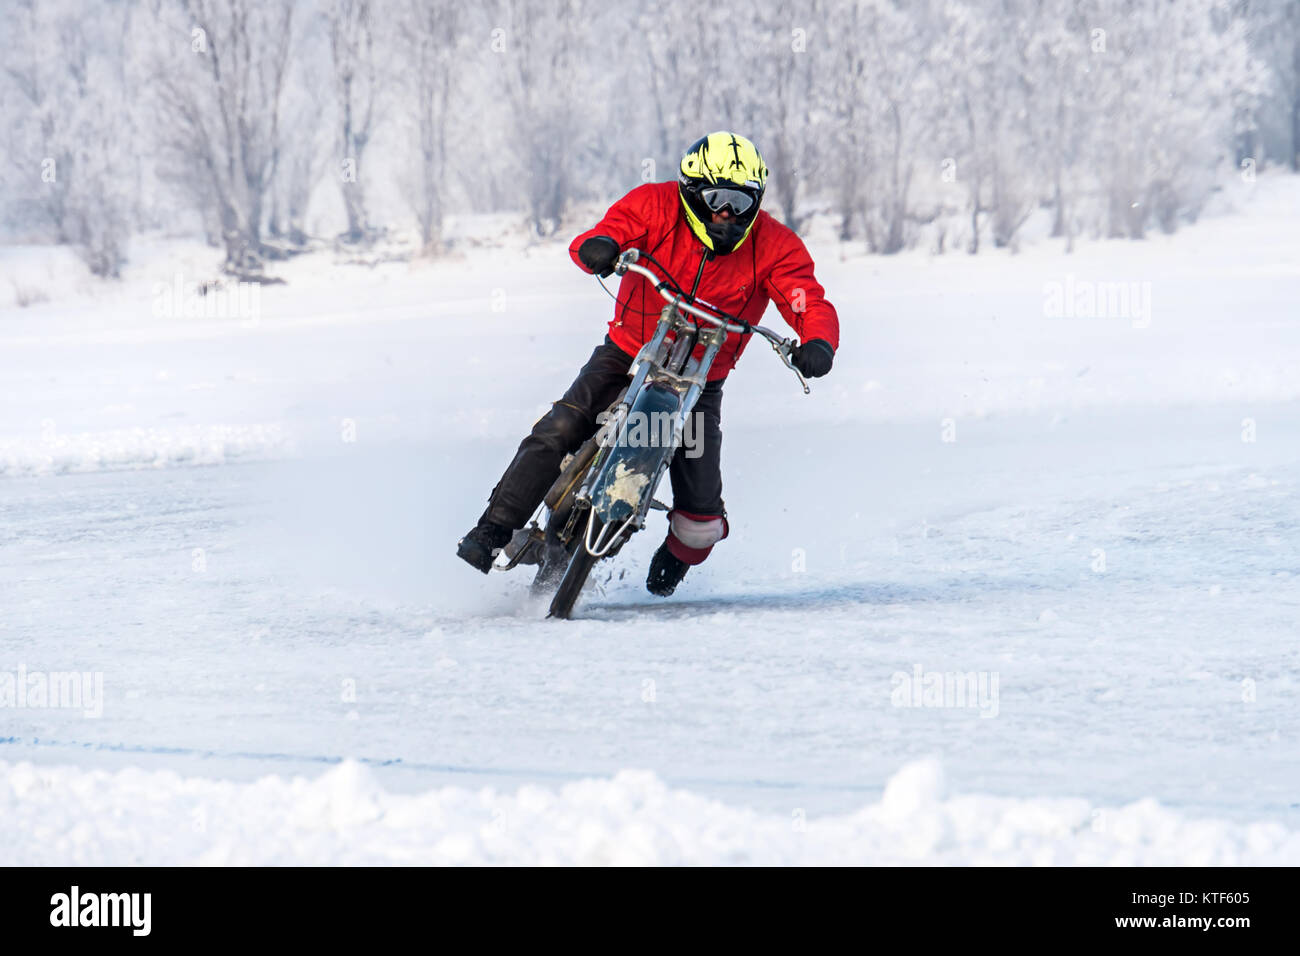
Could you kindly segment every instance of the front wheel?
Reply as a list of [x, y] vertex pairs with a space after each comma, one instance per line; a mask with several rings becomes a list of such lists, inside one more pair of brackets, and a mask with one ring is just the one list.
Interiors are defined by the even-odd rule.
[[[548, 616], [565, 620], [570, 619], [574, 607], [591, 571], [600, 559], [590, 554], [580, 539], [552, 600]], [[602, 525], [601, 521], [593, 516], [593, 538], [598, 538]]]

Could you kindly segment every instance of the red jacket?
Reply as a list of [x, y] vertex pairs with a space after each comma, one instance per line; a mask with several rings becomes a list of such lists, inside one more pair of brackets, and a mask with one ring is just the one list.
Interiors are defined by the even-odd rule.
[[[690, 292], [699, 278], [695, 294], [713, 305], [752, 324], [758, 324], [771, 299], [803, 343], [819, 337], [838, 349], [839, 329], [837, 314], [814, 275], [814, 265], [803, 243], [794, 232], [761, 210], [747, 239], [732, 253], [706, 260], [706, 247], [694, 237], [683, 215], [676, 181], [641, 185], [613, 204], [596, 226], [576, 237], [569, 247], [574, 262], [587, 271], [578, 258], [578, 249], [587, 238], [603, 235], [615, 239], [623, 250], [634, 247], [653, 254], [683, 289]], [[615, 344], [633, 356], [652, 335], [665, 302], [646, 278], [630, 272], [622, 278], [609, 333]], [[725, 379], [753, 335], [729, 334], [709, 373], [709, 380]], [[657, 272], [653, 262], [646, 266]]]

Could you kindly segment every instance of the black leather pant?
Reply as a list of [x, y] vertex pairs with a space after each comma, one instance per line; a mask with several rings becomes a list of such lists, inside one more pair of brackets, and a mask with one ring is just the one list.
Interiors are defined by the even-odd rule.
[[[489, 504], [480, 519], [512, 529], [521, 528], [533, 514], [557, 476], [565, 454], [574, 452], [598, 430], [597, 415], [606, 410], [628, 383], [628, 370], [633, 359], [607, 339], [597, 347], [560, 400], [534, 425], [530, 434], [521, 442], [514, 457], [489, 497]], [[694, 431], [686, 434], [692, 440], [679, 449], [672, 462], [669, 471], [675, 507], [699, 515], [720, 515], [724, 514], [720, 465], [722, 381], [708, 382], [694, 410]]]

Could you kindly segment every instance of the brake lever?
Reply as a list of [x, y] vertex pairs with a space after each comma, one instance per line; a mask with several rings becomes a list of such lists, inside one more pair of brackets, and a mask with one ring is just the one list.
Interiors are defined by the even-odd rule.
[[614, 267], [614, 274], [621, 276], [625, 274], [629, 265], [636, 262], [639, 257], [639, 250], [635, 248], [631, 248], [621, 253], [618, 258]]
[[810, 388], [803, 375], [793, 363], [790, 357], [790, 353], [794, 346], [793, 340], [783, 339], [779, 343], [771, 342], [772, 346], [788, 369], [794, 372], [802, 387], [804, 394], [810, 394]]

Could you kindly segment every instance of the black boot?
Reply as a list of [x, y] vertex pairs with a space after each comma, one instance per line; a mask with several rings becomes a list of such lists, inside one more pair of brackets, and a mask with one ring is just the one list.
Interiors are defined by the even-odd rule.
[[652, 594], [665, 597], [671, 595], [683, 579], [690, 566], [671, 553], [666, 540], [656, 552], [652, 559], [646, 584], [647, 590]]
[[458, 542], [457, 555], [475, 568], [486, 574], [489, 572], [497, 552], [511, 540], [514, 531], [503, 526], [487, 522], [480, 522]]

